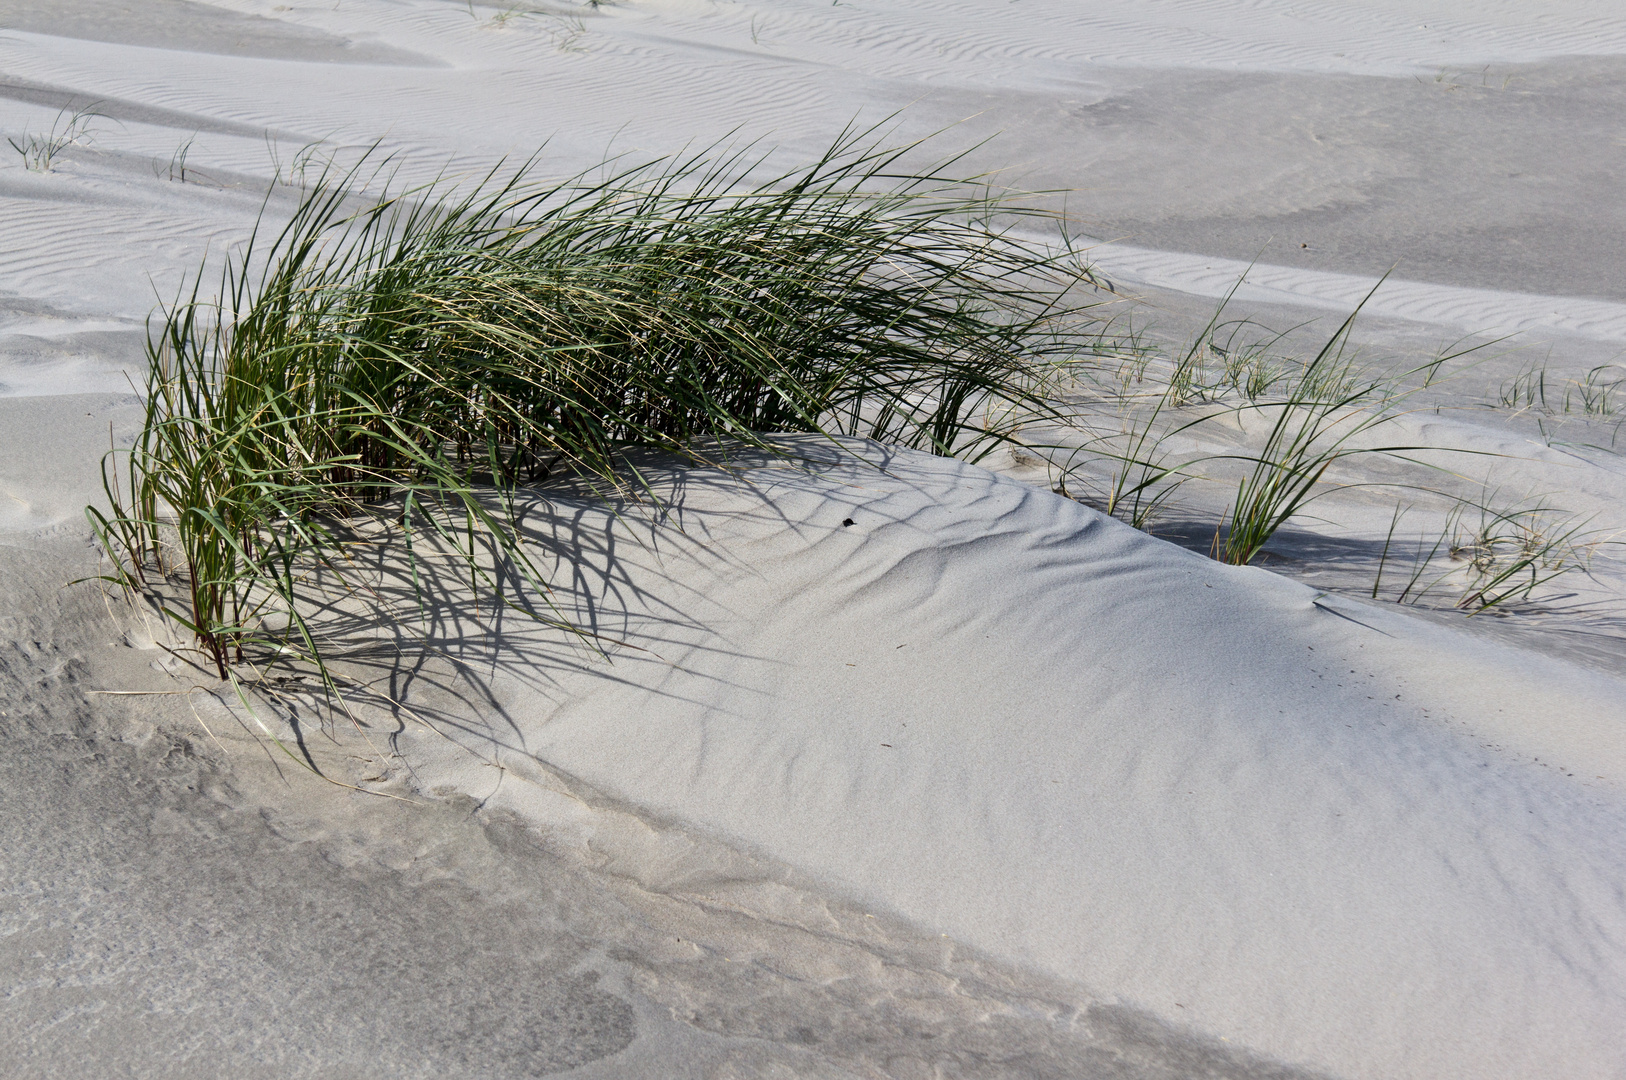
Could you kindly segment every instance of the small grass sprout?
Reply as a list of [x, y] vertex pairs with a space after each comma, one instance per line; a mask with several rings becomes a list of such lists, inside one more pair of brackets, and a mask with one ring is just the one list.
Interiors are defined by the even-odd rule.
[[24, 135], [21, 142], [8, 137], [7, 142], [22, 158], [26, 170], [44, 173], [51, 171], [55, 161], [68, 147], [90, 141], [91, 120], [105, 117], [93, 104], [76, 109], [64, 108], [56, 116], [48, 133]]
[[212, 183], [213, 181], [195, 168], [188, 168], [188, 158], [196, 139], [195, 135], [179, 145], [172, 155], [166, 166], [160, 162], [154, 161], [154, 177], [165, 178], [170, 182], [178, 182], [182, 184], [199, 182]]
[[1231, 507], [1215, 538], [1213, 556], [1224, 562], [1246, 566], [1284, 524], [1326, 489], [1320, 486], [1329, 469], [1339, 461], [1354, 454], [1402, 452], [1424, 448], [1415, 446], [1366, 447], [1354, 444], [1357, 437], [1389, 421], [1396, 394], [1388, 380], [1355, 381], [1351, 364], [1343, 355], [1343, 348], [1360, 308], [1355, 309], [1298, 377], [1286, 399], [1239, 407], [1239, 416], [1252, 412], [1274, 417], [1258, 453], [1238, 456], [1251, 464], [1251, 470], [1241, 481]]
[[[1276, 333], [1248, 320], [1224, 321], [1224, 312], [1243, 279], [1239, 278], [1216, 308], [1208, 323], [1174, 359], [1162, 362], [1133, 332], [1117, 340], [1120, 363], [1113, 378], [1101, 384], [1103, 398], [1114, 406], [1116, 423], [1103, 424], [1094, 398], [1083, 398], [1070, 415], [1072, 430], [1083, 438], [1051, 455], [1051, 467], [1060, 473], [1054, 488], [1145, 530], [1181, 487], [1196, 481], [1210, 484], [1209, 466], [1227, 460], [1248, 467], [1218, 524], [1208, 554], [1232, 564], [1252, 561], [1286, 521], [1332, 489], [1326, 477], [1337, 462], [1355, 455], [1384, 454], [1398, 457], [1435, 447], [1373, 444], [1367, 434], [1398, 416], [1397, 406], [1433, 384], [1447, 366], [1499, 342], [1459, 339], [1408, 371], [1368, 374], [1348, 351], [1349, 336], [1365, 301], [1356, 307], [1307, 363], [1277, 354], [1276, 347], [1301, 325]], [[1204, 449], [1204, 442], [1248, 440], [1248, 420], [1257, 416], [1269, 420], [1255, 451], [1225, 452]]]
[[272, 168], [273, 186], [285, 186], [303, 190], [312, 187], [312, 176], [319, 179], [333, 176], [338, 169], [334, 159], [335, 151], [320, 140], [308, 142], [297, 149], [289, 160], [285, 172], [280, 146], [267, 134], [266, 145]]
[[1620, 391], [1626, 384], [1626, 371], [1618, 362], [1595, 366], [1578, 379], [1567, 380], [1563, 383], [1561, 404], [1556, 406], [1557, 386], [1549, 393], [1548, 363], [1542, 360], [1528, 365], [1501, 386], [1496, 400], [1501, 406], [1518, 412], [1529, 411], [1547, 415], [1578, 413], [1590, 419], [1608, 419], [1621, 411]]
[[586, 25], [579, 16], [567, 13], [548, 13], [545, 28], [557, 51], [562, 52], [584, 52], [581, 40], [587, 33]]
[[1119, 517], [1139, 529], [1146, 529], [1188, 477], [1186, 470], [1197, 462], [1175, 457], [1167, 447], [1176, 437], [1210, 419], [1209, 413], [1170, 425], [1160, 419], [1167, 413], [1176, 413], [1191, 404], [1208, 385], [1199, 376], [1205, 354], [1210, 351], [1227, 306], [1244, 281], [1245, 274], [1232, 285], [1201, 332], [1172, 364], [1161, 390], [1150, 395], [1151, 409], [1143, 408], [1148, 395], [1134, 390], [1146, 382], [1153, 352], [1132, 332], [1116, 343], [1119, 359], [1113, 391], [1118, 407], [1118, 431], [1100, 432], [1084, 414], [1073, 417], [1073, 426], [1086, 435], [1084, 444], [1073, 449], [1059, 467], [1060, 479], [1053, 490], [1070, 498], [1069, 481], [1077, 481], [1091, 461], [1107, 461], [1109, 473], [1100, 498], [1088, 500], [1110, 516]]
[[1374, 377], [1364, 374], [1345, 350], [1359, 311], [1383, 283], [1381, 278], [1293, 381], [1284, 399], [1238, 406], [1238, 416], [1254, 413], [1274, 416], [1260, 451], [1251, 455], [1235, 455], [1251, 465], [1214, 540], [1213, 555], [1222, 561], [1245, 566], [1289, 519], [1330, 489], [1323, 484], [1329, 470], [1341, 460], [1357, 455], [1378, 454], [1399, 456], [1432, 448], [1421, 445], [1365, 445], [1362, 437], [1397, 417], [1396, 406], [1433, 383], [1443, 365], [1486, 348], [1494, 342], [1449, 347], [1427, 362], [1404, 372]]
[[1464, 503], [1464, 510], [1477, 510], [1477, 523], [1465, 529], [1466, 513], [1456, 515], [1448, 557], [1465, 565], [1470, 579], [1457, 606], [1475, 613], [1490, 610], [1513, 601], [1528, 600], [1538, 587], [1576, 569], [1585, 570], [1590, 549], [1584, 542], [1587, 522], [1544, 504], [1529, 503], [1498, 509], [1488, 499], [1479, 504]]
[[[1586, 521], [1539, 500], [1507, 504], [1499, 501], [1495, 492], [1488, 492], [1476, 499], [1458, 498], [1446, 513], [1443, 529], [1420, 537], [1405, 583], [1393, 599], [1400, 604], [1419, 604], [1442, 588], [1461, 589], [1451, 606], [1475, 614], [1530, 601], [1541, 587], [1574, 571], [1587, 572], [1596, 543]], [[1371, 593], [1377, 599], [1400, 521], [1415, 507], [1397, 507], [1386, 537]]]
[[1547, 411], [1547, 361], [1531, 362], [1502, 385], [1497, 398], [1503, 407], [1517, 411], [1534, 410]]
[[1582, 378], [1574, 381], [1565, 389], [1564, 412], [1572, 412], [1572, 401], [1575, 410], [1589, 417], [1602, 418], [1613, 416], [1619, 407], [1618, 391], [1626, 381], [1626, 373], [1618, 364], [1604, 364], [1593, 368]]
[[1276, 359], [1273, 350], [1295, 327], [1281, 332], [1268, 332], [1252, 319], [1244, 319], [1210, 324], [1198, 337], [1177, 366], [1171, 382], [1171, 404], [1180, 407], [1190, 404], [1218, 401], [1235, 395], [1254, 402], [1269, 394], [1273, 388], [1289, 377], [1289, 370]]

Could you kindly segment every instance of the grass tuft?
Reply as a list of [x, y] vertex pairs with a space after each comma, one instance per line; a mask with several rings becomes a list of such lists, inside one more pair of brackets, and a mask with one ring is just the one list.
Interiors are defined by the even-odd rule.
[[110, 512], [89, 511], [120, 583], [154, 597], [167, 617], [191, 634], [223, 679], [246, 652], [313, 663], [336, 694], [315, 613], [334, 600], [371, 605], [354, 554], [386, 531], [400, 538], [421, 609], [437, 600], [420, 560], [452, 553], [477, 597], [552, 622], [546, 583], [521, 542], [513, 489], [565, 472], [610, 493], [642, 490], [625, 451], [648, 447], [704, 462], [719, 444], [773, 449], [760, 433], [790, 431], [859, 436], [973, 460], [1004, 442], [1019, 417], [1044, 410], [1042, 389], [1051, 371], [1092, 355], [1092, 315], [1073, 290], [1094, 282], [1073, 252], [1019, 239], [1008, 224], [1050, 213], [1021, 208], [976, 180], [897, 169], [903, 149], [877, 149], [850, 132], [813, 164], [746, 187], [738, 181], [763, 169], [761, 156], [701, 154], [564, 182], [538, 183], [530, 167], [460, 188], [445, 183], [394, 192], [380, 169], [374, 196], [358, 171], [322, 174], [282, 229], [264, 225], [221, 273], [219, 299], [202, 295], [203, 272], [150, 332], [145, 423], [134, 445], [103, 464]]
[[90, 141], [90, 126], [93, 119], [105, 117], [94, 104], [77, 109], [63, 108], [57, 115], [49, 132], [41, 134], [25, 134], [21, 142], [8, 137], [7, 142], [21, 157], [26, 170], [44, 173], [51, 171], [54, 163], [69, 147]]
[[[1438, 533], [1420, 537], [1405, 583], [1393, 600], [1400, 604], [1420, 604], [1440, 590], [1460, 589], [1452, 605], [1472, 615], [1488, 611], [1502, 612], [1532, 602], [1541, 587], [1575, 572], [1588, 573], [1594, 551], [1603, 543], [1585, 521], [1539, 499], [1508, 503], [1488, 489], [1480, 498], [1457, 498]], [[1395, 508], [1370, 596], [1377, 600], [1400, 522], [1413, 507]]]

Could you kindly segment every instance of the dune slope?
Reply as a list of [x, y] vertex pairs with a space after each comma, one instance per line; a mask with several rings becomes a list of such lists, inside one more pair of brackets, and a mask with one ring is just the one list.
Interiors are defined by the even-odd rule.
[[[827, 886], [986, 951], [1281, 1058], [1349, 1076], [1613, 1075], [1625, 1060], [1612, 1020], [1626, 1004], [1626, 908], [1621, 887], [1626, 776], [1617, 680], [1309, 589], [1260, 570], [1227, 568], [1131, 530], [1075, 503], [960, 463], [866, 447], [886, 471], [851, 460], [681, 474], [670, 521], [647, 534], [593, 506], [554, 506], [548, 540], [575, 560], [571, 612], [618, 642], [608, 669], [567, 672], [563, 642], [513, 629], [498, 653], [462, 658], [488, 689], [485, 708], [462, 707], [460, 742], [505, 770], [494, 792], [489, 768], [423, 734], [406, 738], [422, 786], [455, 786], [551, 829], [560, 823], [555, 769], [611, 797], [802, 869]], [[587, 817], [579, 843], [614, 851]], [[729, 889], [700, 870], [697, 892]]]

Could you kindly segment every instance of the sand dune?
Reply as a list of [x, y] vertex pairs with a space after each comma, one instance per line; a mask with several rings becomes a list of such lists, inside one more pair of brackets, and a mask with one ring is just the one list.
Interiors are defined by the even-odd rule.
[[[964, 465], [908, 454], [884, 457], [884, 475], [855, 462], [684, 475], [676, 488], [673, 526], [652, 543], [593, 506], [557, 508], [544, 521], [592, 577], [564, 611], [647, 653], [616, 650], [608, 670], [559, 675], [558, 642], [531, 647], [513, 630], [501, 651], [462, 659], [488, 686], [487, 731], [461, 735], [475, 759], [414, 731], [407, 745], [421, 784], [450, 783], [547, 827], [562, 801], [541, 762], [622, 801], [773, 855], [846, 893], [988, 951], [1112, 993], [1269, 1054], [1353, 1076], [1537, 1075], [1558, 1044], [1573, 1075], [1607, 1075], [1616, 1057], [1625, 917], [1617, 887], [1626, 749], [1618, 734], [1621, 681], [1505, 650], [1252, 569], [1231, 569], [1157, 541], [1069, 501]], [[685, 888], [752, 908], [701, 867]], [[614, 859], [617, 838], [597, 839], [589, 815], [579, 844]], [[505, 767], [493, 787], [485, 760]]]
[[[9, 1075], [344, 1076], [1617, 1077], [1626, 1069], [1626, 634], [1626, 567], [1605, 543], [1626, 528], [1619, 410], [1569, 405], [1579, 379], [1615, 371], [1626, 330], [1615, 120], [1626, 75], [1626, 16], [1605, 0], [1463, 2], [798, 0], [497, 6], [435, 0], [0, 3], [0, 134], [26, 143], [93, 109], [45, 170], [0, 144], [0, 724], [8, 740], [0, 802], [0, 1015]], [[145, 318], [201, 264], [243, 242], [261, 211], [277, 222], [300, 170], [377, 151], [405, 182], [473, 175], [534, 153], [547, 176], [734, 141], [798, 162], [856, 123], [909, 140], [963, 120], [917, 160], [1003, 132], [966, 161], [1015, 186], [1060, 187], [1120, 311], [1161, 348], [1178, 349], [1261, 251], [1232, 309], [1282, 328], [1322, 316], [1282, 345], [1311, 351], [1396, 259], [1407, 258], [1368, 304], [1357, 344], [1374, 365], [1419, 363], [1452, 339], [1519, 336], [1417, 399], [1380, 437], [1430, 447], [1415, 465], [1360, 458], [1328, 475], [1343, 486], [1281, 530], [1264, 567], [1230, 568], [1199, 555], [1237, 481], [1224, 465], [1186, 487], [1152, 537], [1055, 493], [1057, 470], [1003, 451], [980, 467], [857, 443], [789, 442], [804, 459], [662, 473], [665, 513], [544, 490], [528, 519], [566, 612], [617, 643], [607, 651], [451, 602], [430, 614], [435, 651], [396, 650], [417, 624], [376, 627], [345, 670], [392, 680], [360, 732], [262, 711], [333, 777], [398, 799], [354, 794], [274, 756], [212, 678], [168, 657], [164, 629], [78, 579], [100, 568], [81, 508], [99, 498], [98, 455], [134, 435]], [[1370, 599], [1398, 498], [1438, 533], [1444, 487], [1544, 500], [1589, 522], [1593, 574], [1504, 619]], [[1232, 453], [1259, 434], [1242, 421], [1189, 434], [1180, 453]], [[1550, 410], [1526, 400], [1536, 366], [1552, 375]]]

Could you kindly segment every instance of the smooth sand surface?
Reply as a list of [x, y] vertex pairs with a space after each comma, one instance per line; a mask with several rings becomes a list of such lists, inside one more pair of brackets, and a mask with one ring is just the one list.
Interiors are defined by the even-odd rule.
[[[1617, 725], [1626, 682], [1495, 646], [1256, 570], [1223, 567], [1026, 484], [918, 453], [884, 457], [884, 476], [860, 463], [684, 473], [672, 498], [683, 533], [650, 550], [605, 510], [555, 506], [547, 542], [604, 571], [565, 613], [643, 652], [615, 650], [612, 668], [566, 677], [561, 642], [530, 644], [512, 628], [501, 652], [461, 660], [485, 678], [488, 732], [469, 732], [478, 760], [409, 727], [407, 755], [423, 784], [449, 783], [539, 822], [556, 820], [560, 802], [538, 760], [617, 798], [744, 842], [957, 940], [1135, 1002], [1275, 1056], [1362, 1076], [1539, 1075], [1556, 1043], [1571, 1070], [1607, 1072], [1617, 1059], [1626, 915], [1617, 892], [1626, 754]], [[408, 701], [458, 714], [440, 694], [407, 691]]]
[[[1429, 395], [1385, 437], [1479, 455], [1419, 454], [1468, 485], [1556, 501], [1604, 539], [1626, 534], [1626, 467], [1614, 418], [1496, 408], [1507, 383], [1540, 359], [1557, 386], [1618, 364], [1626, 332], [1619, 107], [1626, 84], [1626, 19], [1613, 3], [1063, 2], [632, 0], [599, 8], [416, 0], [105, 4], [0, 0], [0, 134], [21, 141], [94, 110], [44, 173], [0, 143], [0, 793], [0, 1074], [17, 1076], [1616, 1077], [1626, 1075], [1626, 572], [1611, 546], [1545, 603], [1496, 620], [1370, 600], [1393, 491], [1347, 486], [1281, 531], [1262, 568], [1226, 568], [1199, 555], [1234, 478], [1187, 488], [1152, 538], [1052, 492], [1055, 473], [1010, 453], [971, 466], [856, 444], [790, 443], [805, 460], [665, 474], [669, 514], [547, 491], [529, 520], [566, 608], [622, 643], [608, 655], [453, 604], [428, 627], [441, 651], [358, 655], [353, 671], [387, 676], [397, 707], [368, 706], [369, 729], [323, 729], [304, 708], [262, 714], [334, 778], [398, 798], [359, 794], [315, 778], [258, 740], [212, 679], [169, 657], [164, 630], [76, 579], [99, 572], [81, 507], [98, 497], [97, 457], [136, 429], [145, 319], [197, 266], [288, 206], [286, 184], [314, 154], [350, 161], [377, 140], [409, 181], [533, 154], [555, 175], [734, 138], [801, 160], [851, 123], [887, 122], [900, 140], [956, 124], [921, 160], [997, 134], [968, 160], [1026, 188], [1061, 188], [1124, 312], [1154, 340], [1178, 344], [1247, 269], [1235, 312], [1293, 332], [1284, 345], [1312, 349], [1388, 269], [1357, 337], [1373, 363], [1417, 363], [1453, 340], [1518, 333]], [[1423, 485], [1424, 468], [1364, 459], [1333, 479]], [[1194, 436], [1193, 451], [1248, 445], [1247, 423]], [[1441, 506], [1418, 494], [1416, 544]]]

